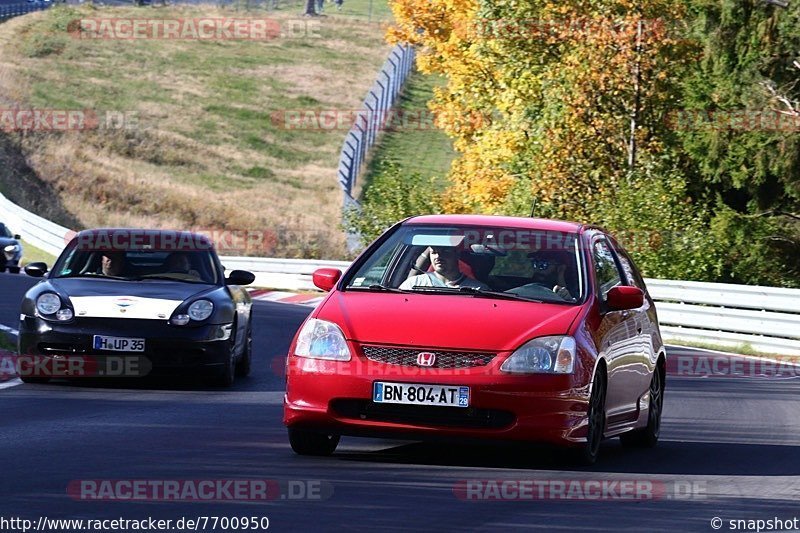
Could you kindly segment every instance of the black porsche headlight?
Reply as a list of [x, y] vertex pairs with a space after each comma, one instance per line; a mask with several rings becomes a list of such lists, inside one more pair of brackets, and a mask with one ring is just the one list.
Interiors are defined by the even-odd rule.
[[189, 324], [190, 321], [199, 322], [206, 320], [213, 314], [214, 309], [214, 305], [209, 299], [200, 299], [190, 304], [186, 311], [175, 315], [171, 318], [170, 323], [174, 325], [183, 326]]
[[39, 314], [47, 318], [62, 321], [69, 321], [74, 317], [73, 312], [68, 306], [64, 305], [61, 299], [57, 294], [50, 292], [44, 292], [36, 300], [36, 308]]
[[213, 303], [210, 300], [203, 299], [193, 302], [188, 309], [188, 314], [191, 319], [197, 321], [203, 321], [210, 317], [214, 309]]

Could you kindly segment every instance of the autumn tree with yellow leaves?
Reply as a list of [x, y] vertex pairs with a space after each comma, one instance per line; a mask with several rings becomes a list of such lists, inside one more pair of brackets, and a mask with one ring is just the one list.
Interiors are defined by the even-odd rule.
[[632, 180], [638, 163], [663, 156], [663, 136], [669, 127], [667, 118], [676, 93], [675, 73], [695, 59], [696, 51], [676, 31], [683, 18], [681, 3], [673, 0], [518, 1], [440, 0], [394, 0], [390, 3], [397, 23], [389, 30], [389, 40], [413, 43], [419, 47], [418, 67], [425, 73], [442, 73], [449, 81], [429, 105], [439, 118], [437, 125], [450, 135], [462, 156], [454, 162], [443, 206], [446, 211], [527, 214], [534, 198], [545, 215], [582, 220], [597, 217], [596, 202], [612, 200], [619, 184]]
[[436, 125], [449, 135], [459, 156], [453, 161], [444, 191], [425, 176], [407, 175], [401, 161], [376, 176], [364, 191], [364, 210], [352, 216], [349, 225], [369, 240], [397, 219], [426, 212], [442, 212], [529, 215], [535, 206], [535, 215], [602, 224], [618, 236], [634, 256], [646, 275], [666, 278], [791, 286], [800, 286], [800, 191], [796, 169], [800, 167], [800, 131], [742, 130], [732, 121], [710, 120], [711, 116], [750, 116], [747, 107], [759, 105], [774, 115], [764, 98], [780, 95], [784, 102], [798, 102], [797, 55], [800, 51], [800, 5], [744, 0], [389, 0], [396, 21], [388, 30], [389, 41], [415, 44], [420, 71], [443, 76], [447, 85], [436, 90], [429, 106], [436, 116]]

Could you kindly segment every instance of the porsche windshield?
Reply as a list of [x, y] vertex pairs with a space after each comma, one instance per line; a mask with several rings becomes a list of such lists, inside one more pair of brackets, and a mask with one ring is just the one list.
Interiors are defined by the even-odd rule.
[[107, 251], [73, 247], [54, 265], [53, 276], [58, 278], [73, 277], [93, 277], [132, 281], [161, 280], [171, 280], [189, 283], [204, 283], [213, 284], [217, 278], [217, 270], [212, 254], [208, 251], [121, 250]]
[[501, 227], [437, 226], [406, 225], [398, 229], [389, 239], [373, 250], [355, 274], [347, 280], [346, 289], [369, 291], [411, 291], [429, 294], [467, 294], [563, 303], [576, 303], [582, 300], [585, 290], [577, 237], [574, 233]]

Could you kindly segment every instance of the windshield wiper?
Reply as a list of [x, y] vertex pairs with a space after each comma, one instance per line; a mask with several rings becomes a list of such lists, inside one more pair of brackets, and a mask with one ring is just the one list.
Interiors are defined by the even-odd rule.
[[490, 290], [468, 286], [457, 287], [459, 291], [478, 295], [496, 297], [500, 298], [533, 302], [542, 303], [542, 300], [527, 298], [517, 294]]
[[135, 281], [152, 280], [163, 280], [176, 281], [188, 283], [200, 283], [207, 284], [208, 282], [201, 280], [193, 279], [189, 279], [167, 275], [154, 274], [137, 277], [139, 278], [134, 278]]
[[366, 287], [362, 286], [353, 286], [346, 288], [349, 290], [363, 290], [376, 291], [397, 293], [401, 293], [405, 294], [411, 291], [390, 287], [383, 284], [372, 284]]
[[82, 273], [73, 273], [65, 275], [56, 276], [56, 278], [66, 278], [89, 277], [93, 277], [105, 279], [111, 279], [129, 281], [132, 279], [127, 277], [107, 275], [99, 273], [93, 272], [86, 272]]
[[451, 294], [468, 294], [514, 300], [530, 302], [536, 302], [541, 303], [542, 301], [524, 297], [516, 294], [489, 290], [471, 286], [451, 287], [441, 287], [415, 286], [413, 288], [415, 292], [425, 292]]

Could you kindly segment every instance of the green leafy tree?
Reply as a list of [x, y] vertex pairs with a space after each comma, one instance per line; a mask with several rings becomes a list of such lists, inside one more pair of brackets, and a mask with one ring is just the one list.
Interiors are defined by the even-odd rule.
[[782, 8], [779, 3], [760, 0], [706, 0], [693, 2], [690, 37], [701, 43], [704, 53], [684, 83], [682, 102], [685, 108], [677, 114], [673, 125], [691, 162], [695, 177], [688, 183], [695, 196], [707, 198], [712, 214], [710, 224], [712, 232], [729, 243], [730, 249], [722, 279], [733, 281], [797, 286], [800, 272], [800, 233], [796, 214], [800, 208], [800, 6], [795, 1]]
[[363, 193], [360, 208], [352, 208], [345, 213], [344, 224], [346, 231], [359, 235], [363, 245], [369, 244], [384, 231], [400, 220], [417, 215], [433, 214], [441, 212], [441, 193], [434, 178], [425, 178], [420, 173], [406, 172], [396, 161], [385, 161], [367, 185]]

